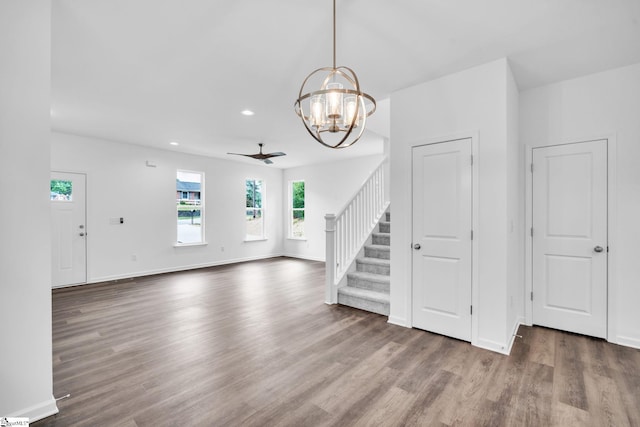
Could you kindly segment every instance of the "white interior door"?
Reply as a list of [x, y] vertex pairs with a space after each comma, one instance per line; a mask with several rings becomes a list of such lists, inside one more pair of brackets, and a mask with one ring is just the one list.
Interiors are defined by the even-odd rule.
[[532, 250], [533, 280], [533, 323], [540, 325], [597, 337], [606, 338], [607, 322], [607, 140], [594, 141], [533, 149], [533, 246]]
[[471, 139], [458, 140], [421, 146], [413, 148], [413, 231], [412, 302], [413, 326], [471, 342], [471, 329], [472, 247], [471, 243], [472, 217], [472, 180]]
[[52, 229], [52, 286], [56, 287], [82, 283], [86, 283], [86, 176], [82, 174], [57, 172], [51, 172], [51, 207]]

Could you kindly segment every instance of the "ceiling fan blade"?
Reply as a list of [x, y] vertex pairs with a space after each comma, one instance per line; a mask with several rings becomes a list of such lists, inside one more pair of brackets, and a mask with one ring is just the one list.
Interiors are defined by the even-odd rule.
[[229, 152], [226, 154], [233, 155], [238, 155], [247, 157], [262, 161], [266, 164], [274, 164], [269, 158], [274, 157], [284, 156], [287, 154], [283, 152], [263, 153], [262, 148], [263, 144], [259, 143], [260, 150], [259, 153], [253, 154], [233, 153]]
[[251, 154], [233, 153], [228, 153], [226, 154], [234, 155], [238, 155], [247, 157], [257, 159], [261, 159], [261, 155], [257, 154]]

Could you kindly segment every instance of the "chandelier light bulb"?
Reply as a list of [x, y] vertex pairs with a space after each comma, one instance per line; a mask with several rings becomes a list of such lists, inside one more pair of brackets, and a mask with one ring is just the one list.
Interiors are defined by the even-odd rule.
[[325, 101], [323, 95], [316, 95], [311, 97], [310, 102], [310, 125], [316, 129], [320, 128], [324, 126], [326, 122], [324, 112], [325, 114]]
[[344, 108], [345, 110], [343, 125], [348, 127], [352, 122], [354, 127], [358, 127], [359, 117], [356, 118], [357, 112], [357, 98], [354, 96], [346, 97], [344, 102], [345, 106]]
[[327, 86], [327, 91], [328, 91], [326, 95], [327, 99], [327, 117], [335, 120], [341, 118], [343, 113], [343, 92], [342, 94], [343, 85], [339, 83], [328, 83]]

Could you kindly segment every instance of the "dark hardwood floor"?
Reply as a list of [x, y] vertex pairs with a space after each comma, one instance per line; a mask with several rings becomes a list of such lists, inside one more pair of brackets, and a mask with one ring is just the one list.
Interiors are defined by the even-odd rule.
[[605, 341], [537, 327], [521, 327], [510, 357], [493, 353], [456, 340], [418, 330], [389, 325], [385, 317], [341, 306], [328, 306], [323, 303], [324, 263], [281, 258], [53, 291], [53, 363], [55, 396], [72, 395], [59, 402], [60, 414], [32, 424], [42, 426], [305, 426], [415, 425], [426, 426], [640, 426], [640, 351], [611, 344]]

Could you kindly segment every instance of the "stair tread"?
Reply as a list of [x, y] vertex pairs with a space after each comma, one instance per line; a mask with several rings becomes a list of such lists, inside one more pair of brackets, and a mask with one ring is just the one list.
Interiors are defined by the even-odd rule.
[[388, 266], [390, 265], [390, 261], [389, 259], [385, 259], [369, 257], [361, 257], [356, 259], [356, 261], [362, 263], [379, 265]]
[[390, 283], [390, 277], [391, 276], [365, 272], [357, 271], [355, 272], [347, 273], [347, 277], [355, 277], [372, 281], [377, 282], [386, 283]]
[[346, 286], [338, 289], [338, 293], [345, 295], [362, 298], [367, 300], [379, 302], [384, 303], [389, 303], [390, 299], [390, 294], [366, 289], [352, 287], [350, 286]]
[[387, 245], [369, 244], [365, 245], [366, 248], [385, 250], [389, 250], [391, 246]]

